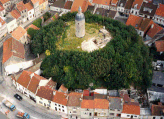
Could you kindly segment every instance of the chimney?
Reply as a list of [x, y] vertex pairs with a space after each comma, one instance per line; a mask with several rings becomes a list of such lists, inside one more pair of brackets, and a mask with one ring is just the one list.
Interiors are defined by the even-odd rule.
[[154, 28], [154, 24], [151, 24], [151, 28]]
[[30, 76], [31, 80], [32, 78], [34, 75], [34, 74], [33, 72]]
[[158, 102], [158, 105], [162, 106], [162, 103], [160, 102]]
[[68, 101], [68, 97], [69, 97], [67, 94], [66, 98]]

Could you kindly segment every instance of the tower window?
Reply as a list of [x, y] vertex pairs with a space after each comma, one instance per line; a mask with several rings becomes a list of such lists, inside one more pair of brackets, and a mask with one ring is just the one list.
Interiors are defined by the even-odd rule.
[[79, 26], [79, 23], [78, 24]]

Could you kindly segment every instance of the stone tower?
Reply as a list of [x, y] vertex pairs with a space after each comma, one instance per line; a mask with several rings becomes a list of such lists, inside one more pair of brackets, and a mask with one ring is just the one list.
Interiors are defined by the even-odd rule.
[[80, 8], [79, 6], [78, 12], [75, 17], [75, 26], [76, 30], [75, 31], [76, 37], [80, 37], [80, 38], [84, 37], [85, 33], [85, 17], [83, 13], [82, 12], [81, 6]]

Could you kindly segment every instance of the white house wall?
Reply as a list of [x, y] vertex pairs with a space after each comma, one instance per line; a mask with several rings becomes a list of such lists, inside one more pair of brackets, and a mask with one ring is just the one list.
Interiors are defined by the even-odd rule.
[[34, 18], [34, 9], [30, 9], [32, 10], [28, 11], [28, 20], [30, 20]]
[[[51, 104], [51, 108], [56, 111], [55, 108], [56, 106], [57, 111], [60, 112], [66, 113], [67, 115], [67, 107], [63, 105], [53, 102]], [[64, 109], [64, 112], [63, 111]]]
[[14, 29], [18, 27], [16, 20], [15, 18], [14, 20], [13, 20], [7, 24], [8, 33], [11, 33], [9, 32], [14, 31]]
[[140, 118], [139, 117], [139, 115], [135, 115], [131, 114], [121, 113], [121, 118], [131, 118], [132, 115], [134, 119]]

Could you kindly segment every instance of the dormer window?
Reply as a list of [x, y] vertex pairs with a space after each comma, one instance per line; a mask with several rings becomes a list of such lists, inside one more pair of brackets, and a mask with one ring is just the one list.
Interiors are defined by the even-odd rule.
[[123, 7], [123, 3], [121, 3], [120, 6]]
[[135, 3], [134, 8], [137, 9], [138, 4], [136, 4]]

